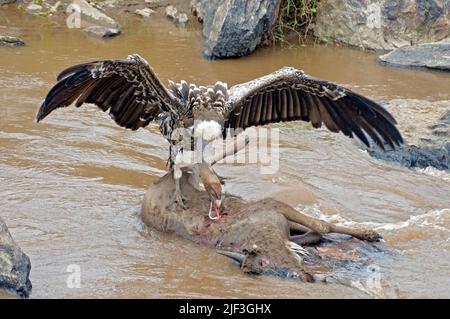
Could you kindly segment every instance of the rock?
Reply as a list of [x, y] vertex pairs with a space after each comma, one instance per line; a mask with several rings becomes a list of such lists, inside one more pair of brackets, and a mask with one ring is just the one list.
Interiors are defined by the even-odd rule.
[[0, 5], [15, 3], [17, 1], [15, 0], [0, 0]]
[[20, 39], [16, 37], [6, 36], [0, 36], [0, 46], [24, 46], [25, 44], [25, 42]]
[[396, 49], [386, 54], [379, 57], [381, 61], [394, 66], [415, 67], [423, 67], [450, 71], [450, 39], [437, 42], [424, 44]]
[[178, 19], [177, 20], [178, 24], [185, 26], [189, 19], [186, 13], [182, 13], [178, 15]]
[[204, 20], [203, 33], [205, 37], [205, 43], [204, 54], [210, 58], [223, 58], [243, 56], [249, 54], [262, 44], [265, 37], [270, 30], [275, 20], [277, 7], [279, 0], [251, 0], [247, 1], [237, 0], [195, 0], [191, 2], [192, 10], [199, 18], [199, 20]]
[[390, 50], [400, 47], [438, 41], [447, 37], [450, 32], [450, 0], [366, 0], [362, 1], [346, 0], [322, 0], [319, 6], [314, 29], [315, 35], [323, 41], [336, 41], [355, 46], [370, 49], [376, 49]]
[[32, 3], [30, 4], [26, 7], [26, 11], [29, 13], [34, 14], [41, 12], [43, 9], [43, 7], [42, 6], [37, 4]]
[[121, 0], [105, 0], [107, 1], [103, 1], [99, 3], [98, 2], [98, 6], [100, 6], [102, 8], [106, 7], [109, 8], [116, 8], [116, 6], [120, 4], [117, 3]]
[[404, 166], [411, 168], [425, 168], [432, 167], [441, 170], [446, 170], [450, 168], [449, 155], [450, 157], [450, 101], [442, 101], [432, 102], [420, 100], [404, 99], [390, 101], [386, 106], [388, 110], [392, 113], [399, 123], [399, 128], [405, 140], [405, 144], [396, 150], [384, 152], [378, 149], [371, 150], [369, 153], [376, 158], [397, 162]]
[[147, 18], [151, 16], [149, 15], [152, 15], [155, 11], [149, 8], [146, 8], [142, 9], [137, 9], [134, 13], [141, 16]]
[[119, 30], [122, 28], [116, 21], [88, 3], [84, 0], [74, 0], [73, 3], [74, 5], [78, 5], [81, 11], [83, 18], [96, 25]]
[[205, 14], [202, 2], [199, 0], [192, 0], [190, 4], [191, 8], [191, 13], [195, 16], [196, 16], [199, 22], [201, 23], [205, 22], [204, 21]]
[[13, 240], [4, 221], [0, 217], [0, 290], [4, 290], [8, 292], [11, 292], [22, 298], [27, 298], [31, 292], [32, 286], [29, 277], [31, 266], [30, 261], [28, 257]]
[[171, 19], [176, 19], [178, 11], [174, 6], [170, 5], [167, 8], [166, 6], [165, 12], [167, 17]]
[[176, 24], [184, 27], [188, 21], [188, 17], [187, 14], [183, 13], [178, 13], [178, 9], [171, 5], [169, 5], [165, 10], [166, 17], [170, 19]]
[[89, 26], [91, 27], [84, 28], [82, 31], [88, 35], [100, 38], [108, 38], [116, 36], [120, 34], [121, 33], [120, 29], [104, 27], [105, 26]]

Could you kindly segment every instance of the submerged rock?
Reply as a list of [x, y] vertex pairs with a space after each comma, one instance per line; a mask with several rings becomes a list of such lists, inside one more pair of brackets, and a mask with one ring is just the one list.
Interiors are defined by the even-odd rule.
[[175, 19], [177, 15], [178, 11], [174, 6], [170, 5], [171, 6], [166, 7], [165, 12], [167, 17], [171, 19]]
[[121, 30], [121, 26], [113, 19], [98, 9], [94, 7], [84, 0], [74, 0], [72, 5], [78, 5], [81, 11], [82, 19], [85, 19], [94, 24], [97, 25], [113, 29]]
[[226, 0], [222, 1], [214, 0], [195, 0], [191, 2], [193, 12], [198, 16], [200, 21], [203, 21], [203, 33], [205, 38], [204, 53], [208, 58], [224, 58], [244, 56], [249, 54], [262, 44], [265, 37], [270, 30], [276, 18], [276, 11], [279, 0], [251, 0], [247, 1], [237, 0]]
[[145, 8], [143, 9], [139, 9], [135, 10], [135, 12], [134, 13], [145, 18], [147, 18], [151, 16], [155, 11], [149, 8]]
[[171, 6], [166, 7], [165, 11], [166, 17], [170, 19], [176, 24], [184, 27], [188, 21], [188, 17], [187, 14], [183, 13], [179, 13], [177, 8], [173, 7], [175, 6], [169, 5]]
[[1, 36], [0, 34], [0, 46], [24, 46], [25, 44], [25, 42], [20, 39], [16, 37], [8, 36]]
[[22, 298], [27, 298], [31, 291], [32, 286], [29, 277], [31, 266], [30, 261], [28, 257], [13, 240], [4, 221], [0, 217], [0, 290], [5, 290], [12, 293]]
[[120, 34], [121, 32], [119, 29], [115, 28], [110, 28], [102, 26], [91, 26], [84, 29], [83, 30], [84, 33], [90, 36], [92, 36], [100, 38], [108, 38], [116, 36]]
[[42, 6], [37, 4], [31, 3], [26, 8], [27, 13], [36, 14], [42, 11], [43, 9], [43, 7]]
[[367, 0], [363, 1], [345, 0], [322, 0], [319, 6], [315, 26], [315, 35], [322, 40], [327, 41], [333, 40], [354, 46], [371, 49], [379, 49], [390, 50], [400, 47], [442, 40], [450, 34], [450, 0], [405, 0], [401, 1], [393, 0]]
[[189, 19], [186, 13], [182, 13], [178, 15], [177, 19], [177, 23], [180, 25], [185, 26]]
[[444, 101], [432, 102], [420, 100], [392, 100], [386, 106], [398, 121], [400, 130], [405, 140], [405, 145], [395, 150], [383, 152], [377, 148], [369, 152], [374, 157], [390, 161], [397, 162], [404, 166], [411, 168], [422, 168], [433, 167], [442, 170], [446, 170], [450, 168], [449, 162], [450, 150], [450, 101]]
[[441, 41], [396, 49], [386, 54], [379, 57], [380, 60], [390, 65], [409, 67], [423, 67], [450, 71], [450, 39], [446, 39]]

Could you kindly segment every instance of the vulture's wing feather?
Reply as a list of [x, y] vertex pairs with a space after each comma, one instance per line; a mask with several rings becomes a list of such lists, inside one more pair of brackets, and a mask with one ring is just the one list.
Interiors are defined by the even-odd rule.
[[160, 112], [174, 110], [180, 107], [180, 100], [175, 97], [164, 87], [146, 61], [137, 55], [131, 55], [125, 60], [108, 60], [76, 65], [68, 68], [61, 72], [57, 78], [58, 82], [49, 92], [39, 110], [36, 118], [38, 123], [57, 108], [69, 106], [75, 102], [75, 106], [79, 107], [84, 103], [92, 103], [98, 106], [103, 111], [108, 112], [118, 125], [135, 130], [149, 124]]
[[224, 134], [228, 134], [238, 129], [278, 122], [299, 120], [311, 122], [314, 128], [321, 127], [323, 123], [328, 129], [334, 132], [341, 132], [349, 137], [357, 136], [365, 145], [370, 146], [367, 135], [383, 149], [386, 143], [392, 147], [399, 145], [404, 141], [396, 126], [396, 122], [392, 115], [380, 105], [363, 96], [341, 86], [305, 75], [302, 71], [293, 68], [285, 67], [273, 73], [246, 83], [233, 86], [229, 91], [229, 98], [224, 111], [225, 115]]

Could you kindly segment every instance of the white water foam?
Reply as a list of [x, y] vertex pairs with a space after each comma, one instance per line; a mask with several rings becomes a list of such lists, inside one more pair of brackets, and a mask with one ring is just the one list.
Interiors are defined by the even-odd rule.
[[431, 176], [439, 178], [443, 180], [448, 181], [450, 182], [450, 175], [449, 171], [444, 170], [440, 170], [434, 167], [429, 166], [425, 168], [416, 168], [415, 170], [420, 173]]
[[450, 233], [450, 208], [432, 210], [422, 214], [409, 217], [406, 221], [402, 221], [395, 223], [382, 223], [368, 222], [358, 223], [348, 219], [339, 214], [328, 215], [321, 212], [320, 205], [316, 204], [314, 205], [301, 207], [301, 205], [297, 206], [296, 210], [300, 211], [306, 214], [328, 222], [346, 226], [361, 226], [371, 228], [375, 230], [383, 230], [392, 231], [415, 226], [418, 227], [427, 227]]

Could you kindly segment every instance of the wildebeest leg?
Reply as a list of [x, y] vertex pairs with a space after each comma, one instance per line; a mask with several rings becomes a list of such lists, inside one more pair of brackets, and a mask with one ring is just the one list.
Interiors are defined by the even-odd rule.
[[322, 237], [322, 235], [317, 232], [313, 231], [305, 226], [302, 225], [291, 221], [288, 221], [290, 231], [294, 231], [298, 233], [302, 233], [299, 235], [291, 235], [290, 234], [289, 239], [299, 245], [308, 245], [315, 244], [321, 241]]
[[304, 234], [300, 235], [298, 235], [290, 236], [289, 239], [299, 245], [309, 245], [316, 244], [320, 242], [322, 238], [322, 235], [318, 233], [313, 231], [310, 231]]
[[295, 222], [289, 221], [288, 220], [288, 224], [291, 231], [292, 230], [303, 234], [311, 231], [311, 229], [304, 226]]
[[309, 216], [299, 212], [292, 209], [286, 209], [281, 211], [288, 221], [294, 222], [305, 226], [313, 231], [323, 235], [329, 233], [338, 233], [350, 235], [354, 237], [362, 240], [373, 241], [378, 241], [383, 238], [379, 234], [372, 230], [359, 227], [348, 227], [335, 225], [315, 218]]
[[349, 227], [336, 225], [332, 225], [331, 230], [331, 232], [336, 233], [346, 234], [362, 240], [373, 241], [378, 241], [382, 239], [382, 236], [373, 230], [368, 229], [360, 227]]

